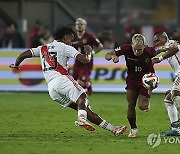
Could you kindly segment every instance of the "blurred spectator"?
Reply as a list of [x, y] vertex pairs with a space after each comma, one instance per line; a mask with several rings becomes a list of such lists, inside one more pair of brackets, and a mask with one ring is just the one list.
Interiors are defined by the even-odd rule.
[[117, 40], [113, 35], [113, 31], [112, 28], [108, 27], [105, 27], [102, 32], [101, 31], [98, 35], [98, 38], [103, 45], [105, 49], [114, 49], [120, 46], [119, 45], [119, 44]]
[[126, 41], [122, 44], [131, 44], [131, 40], [133, 35], [136, 34], [140, 33], [140, 29], [139, 31], [138, 27], [134, 26], [129, 26], [125, 28], [125, 37], [124, 41]]
[[42, 44], [40, 42], [39, 39], [41, 36], [43, 28], [43, 25], [41, 21], [40, 20], [36, 20], [35, 24], [34, 25], [31, 29], [29, 33], [29, 48], [37, 47], [38, 46]]
[[43, 44], [47, 44], [53, 41], [54, 39], [48, 27], [49, 26], [44, 26], [42, 33], [39, 39], [40, 42], [43, 46]]
[[24, 48], [25, 46], [24, 40], [23, 39], [21, 35], [18, 31], [17, 28], [17, 24], [15, 23], [12, 23], [8, 24], [8, 25], [6, 29], [6, 31], [2, 36], [0, 40], [0, 47], [3, 48]]
[[178, 41], [180, 44], [180, 28], [176, 28], [173, 32], [171, 38], [172, 39]]

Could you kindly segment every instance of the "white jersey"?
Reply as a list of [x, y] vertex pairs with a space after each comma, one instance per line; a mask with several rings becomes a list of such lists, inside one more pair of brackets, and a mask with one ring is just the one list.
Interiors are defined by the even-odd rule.
[[85, 90], [74, 80], [72, 76], [68, 75], [67, 62], [70, 57], [75, 58], [81, 52], [79, 52], [73, 47], [65, 44], [61, 42], [57, 42], [55, 39], [53, 42], [45, 45], [39, 46], [40, 47], [30, 49], [31, 52], [34, 57], [40, 57], [41, 61], [42, 68], [44, 75], [46, 81], [47, 81], [48, 85], [48, 89], [50, 97], [55, 101], [56, 101], [65, 107], [69, 106], [70, 104], [74, 102], [74, 104], [82, 93], [85, 93]]
[[[167, 59], [172, 68], [173, 69], [176, 76], [179, 74], [180, 74], [180, 45], [178, 45], [179, 51], [174, 55], [168, 58]], [[170, 44], [174, 43], [174, 40], [168, 40], [170, 41], [166, 43], [166, 45], [170, 45]]]
[[68, 75], [67, 62], [69, 59], [70, 58], [76, 58], [76, 57], [79, 53], [74, 47], [67, 45], [61, 42], [57, 42], [55, 39], [54, 41], [50, 43], [45, 45], [39, 46], [36, 48], [29, 49], [34, 57], [40, 57], [41, 61], [41, 64], [45, 79], [47, 82], [47, 83], [51, 81], [53, 79], [61, 75]]

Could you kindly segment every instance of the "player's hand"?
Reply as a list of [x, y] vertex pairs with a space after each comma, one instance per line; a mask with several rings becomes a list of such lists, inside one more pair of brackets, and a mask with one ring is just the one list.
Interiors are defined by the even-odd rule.
[[159, 57], [154, 57], [150, 60], [152, 60], [152, 64], [158, 63], [162, 62], [159, 60]]
[[19, 70], [19, 66], [15, 66], [15, 64], [10, 64], [9, 66], [10, 68], [14, 68], [18, 70]]
[[119, 57], [114, 55], [112, 55], [112, 59], [114, 63], [118, 63], [119, 61]]
[[88, 54], [92, 53], [92, 47], [89, 45], [84, 45], [84, 50], [86, 54]]
[[105, 59], [109, 61], [113, 58], [112, 57], [110, 53], [106, 53], [105, 58]]
[[169, 48], [167, 49], [172, 50], [177, 48], [179, 44], [178, 41], [174, 41], [174, 43], [169, 45]]

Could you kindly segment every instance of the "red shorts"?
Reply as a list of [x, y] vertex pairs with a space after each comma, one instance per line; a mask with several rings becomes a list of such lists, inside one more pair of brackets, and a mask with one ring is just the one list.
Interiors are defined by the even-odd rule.
[[143, 86], [141, 81], [135, 81], [130, 80], [126, 81], [126, 83], [127, 85], [125, 89], [127, 90], [128, 89], [139, 93], [140, 94], [149, 98], [152, 97], [148, 94], [148, 90]]

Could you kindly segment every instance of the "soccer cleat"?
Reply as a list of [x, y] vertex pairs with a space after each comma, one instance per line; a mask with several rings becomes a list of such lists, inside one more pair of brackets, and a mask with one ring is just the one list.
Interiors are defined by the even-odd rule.
[[180, 131], [174, 130], [171, 129], [169, 132], [163, 134], [162, 136], [180, 136]]
[[129, 137], [133, 138], [137, 136], [138, 131], [137, 128], [134, 128], [130, 130], [128, 137]]
[[116, 126], [112, 131], [113, 135], [115, 136], [119, 136], [119, 135], [124, 133], [125, 132], [127, 127], [125, 126]]
[[180, 119], [176, 121], [171, 124], [172, 127], [176, 128], [180, 127]]
[[84, 127], [86, 130], [90, 131], [94, 131], [95, 129], [95, 127], [88, 123], [86, 120], [78, 119], [79, 120], [75, 121], [75, 125], [78, 126]]

